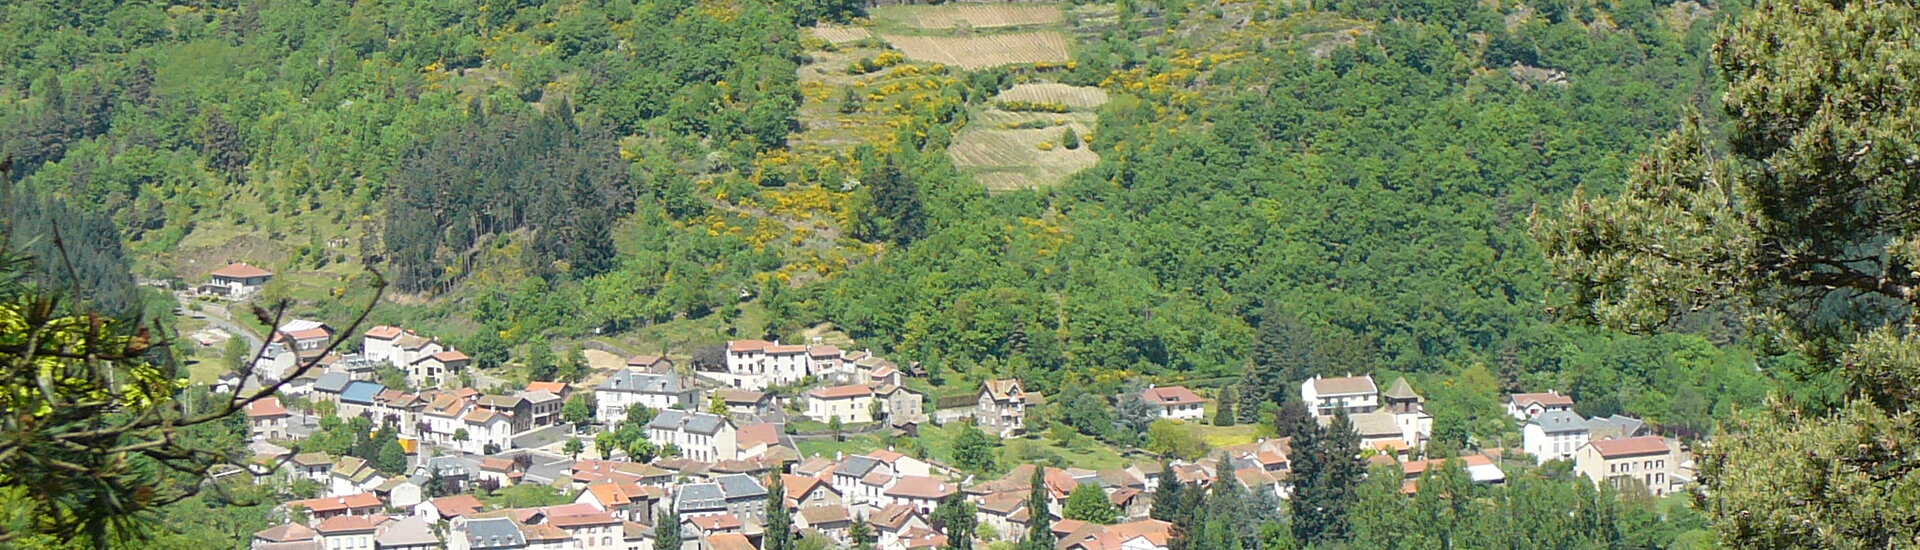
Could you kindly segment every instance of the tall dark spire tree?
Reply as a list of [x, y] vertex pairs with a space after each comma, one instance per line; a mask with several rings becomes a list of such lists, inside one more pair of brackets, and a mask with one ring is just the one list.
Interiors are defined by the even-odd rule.
[[1052, 515], [1050, 509], [1049, 491], [1045, 479], [1045, 467], [1036, 464], [1030, 483], [1030, 489], [1026, 504], [1029, 513], [1030, 525], [1026, 535], [1019, 546], [1019, 550], [1053, 550], [1056, 541], [1052, 531]]
[[679, 550], [683, 545], [681, 530], [681, 518], [676, 499], [667, 502], [665, 515], [657, 519], [654, 528], [655, 550]]
[[783, 479], [779, 471], [769, 473], [767, 512], [762, 550], [795, 550], [795, 540], [791, 514], [786, 505], [786, 498]]

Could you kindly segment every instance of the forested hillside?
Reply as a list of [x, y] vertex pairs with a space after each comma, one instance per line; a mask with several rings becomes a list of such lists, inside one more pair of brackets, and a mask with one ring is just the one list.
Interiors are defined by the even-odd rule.
[[[1780, 361], [1744, 350], [1725, 310], [1690, 316], [1687, 333], [1630, 337], [1553, 324], [1542, 256], [1525, 232], [1529, 215], [1582, 187], [1598, 193], [1617, 188], [1633, 158], [1687, 106], [1712, 110], [1707, 32], [1738, 6], [1645, 2], [1137, 2], [1081, 5], [1062, 27], [1077, 39], [1071, 61], [967, 70], [935, 64], [875, 65], [844, 90], [799, 81], [796, 70], [861, 44], [804, 38], [802, 26], [861, 15], [847, 3], [654, 0], [556, 2], [350, 2], [10, 3], [0, 27], [0, 147], [14, 155], [21, 188], [114, 220], [141, 273], [196, 279], [216, 263], [248, 258], [284, 273], [269, 295], [298, 298], [308, 314], [341, 318], [364, 287], [359, 264], [380, 268], [399, 292], [375, 319], [437, 329], [490, 365], [522, 358], [529, 346], [598, 334], [680, 352], [736, 335], [796, 338], [803, 328], [830, 322], [862, 343], [926, 365], [957, 388], [989, 375], [1019, 375], [1048, 392], [1068, 378], [1113, 382], [1129, 374], [1230, 381], [1256, 356], [1300, 356], [1299, 369], [1262, 380], [1349, 371], [1414, 372], [1453, 434], [1492, 434], [1498, 390], [1555, 388], [1573, 393], [1590, 415], [1630, 411], [1675, 428], [1705, 430], [1734, 403], [1755, 401], [1766, 386], [1753, 367]], [[946, 150], [984, 107], [1020, 81], [1098, 86], [1108, 97], [1085, 144], [1099, 162], [1056, 185], [993, 192], [956, 169]], [[822, 120], [802, 107], [826, 104], [870, 129], [860, 145], [788, 147]]]

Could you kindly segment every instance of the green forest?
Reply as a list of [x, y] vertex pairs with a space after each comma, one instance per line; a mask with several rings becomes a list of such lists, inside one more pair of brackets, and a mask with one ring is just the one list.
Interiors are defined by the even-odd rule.
[[[839, 46], [808, 34], [813, 24], [863, 19], [866, 7], [842, 0], [215, 0], [152, 2], [22, 0], [0, 7], [0, 133], [9, 247], [31, 256], [31, 285], [78, 288], [89, 305], [124, 319], [159, 306], [134, 277], [196, 281], [225, 261], [250, 260], [281, 272], [265, 298], [290, 300], [297, 314], [344, 324], [373, 293], [373, 269], [390, 286], [369, 320], [441, 334], [491, 369], [550, 363], [554, 344], [602, 339], [683, 356], [733, 337], [797, 339], [822, 324], [901, 362], [921, 361], [940, 393], [968, 393], [984, 378], [1015, 376], [1045, 395], [1070, 386], [1114, 392], [1139, 378], [1238, 390], [1245, 421], [1313, 374], [1407, 375], [1429, 400], [1438, 438], [1456, 448], [1512, 438], [1500, 399], [1507, 392], [1561, 390], [1587, 415], [1634, 414], [1668, 434], [1776, 433], [1784, 446], [1912, 439], [1912, 311], [1913, 203], [1914, 38], [1894, 32], [1916, 21], [1913, 4], [1635, 0], [1083, 1], [1113, 15], [1073, 26], [1072, 62], [970, 70], [916, 63], [908, 91], [815, 90], [796, 73]], [[983, 109], [1027, 106], [991, 98], [1019, 82], [1055, 82], [1103, 89], [1097, 133], [1066, 133], [1100, 160], [1056, 186], [992, 191], [957, 168], [947, 150]], [[1758, 504], [1702, 505], [1730, 545], [1823, 547], [1817, 528], [1766, 538], [1797, 520], [1761, 481], [1729, 474], [1728, 466], [1780, 457], [1769, 449], [1737, 446], [1708, 455], [1707, 481]], [[825, 100], [844, 113], [885, 113], [881, 137], [824, 153], [792, 143], [812, 125], [801, 107]], [[1882, 522], [1913, 514], [1913, 446], [1888, 445], [1873, 483]], [[1863, 422], [1849, 433], [1809, 434], [1790, 419], [1838, 410]], [[1511, 499], [1562, 498], [1545, 480], [1502, 488]], [[1868, 107], [1837, 113], [1809, 98], [1830, 94]], [[1811, 75], [1790, 70], [1797, 57], [1831, 62]], [[1898, 540], [1901, 533], [1874, 531], [1859, 540]], [[856, 75], [890, 70], [862, 59]], [[1730, 520], [1760, 507], [1775, 515]]]

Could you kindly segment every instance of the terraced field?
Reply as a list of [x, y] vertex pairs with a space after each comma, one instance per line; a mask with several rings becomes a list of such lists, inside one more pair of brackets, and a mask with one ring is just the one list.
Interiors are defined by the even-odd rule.
[[1056, 31], [1037, 31], [974, 36], [924, 36], [893, 34], [878, 35], [912, 60], [939, 63], [974, 70], [1006, 65], [1048, 62], [1064, 62], [1070, 59], [1070, 44], [1066, 36]]
[[1057, 6], [1045, 4], [948, 4], [929, 6], [888, 6], [873, 8], [872, 13], [876, 24], [926, 30], [967, 28], [979, 29], [1057, 24], [1062, 21], [1062, 12]]
[[[996, 96], [995, 101], [1026, 101], [1060, 103], [1070, 107], [1067, 113], [1011, 112], [995, 108], [983, 109], [971, 115], [968, 126], [955, 138], [948, 154], [955, 166], [991, 190], [1000, 191], [1032, 188], [1056, 184], [1098, 162], [1099, 157], [1086, 142], [1094, 136], [1097, 117], [1094, 111], [1107, 100], [1105, 93], [1096, 88], [1071, 86], [1055, 83], [1029, 83], [1016, 86]], [[1084, 142], [1078, 148], [1068, 149], [1060, 142], [1069, 128]]]
[[859, 41], [874, 36], [867, 28], [823, 24], [812, 29], [814, 36], [836, 45]]

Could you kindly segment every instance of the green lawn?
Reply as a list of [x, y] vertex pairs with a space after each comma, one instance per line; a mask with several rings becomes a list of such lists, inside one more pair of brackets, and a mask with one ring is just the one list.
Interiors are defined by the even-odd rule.
[[833, 457], [837, 454], [858, 454], [885, 448], [886, 444], [879, 436], [870, 434], [847, 437], [847, 441], [837, 442], [830, 439], [806, 440], [798, 441], [797, 445], [802, 456], [816, 456]]

